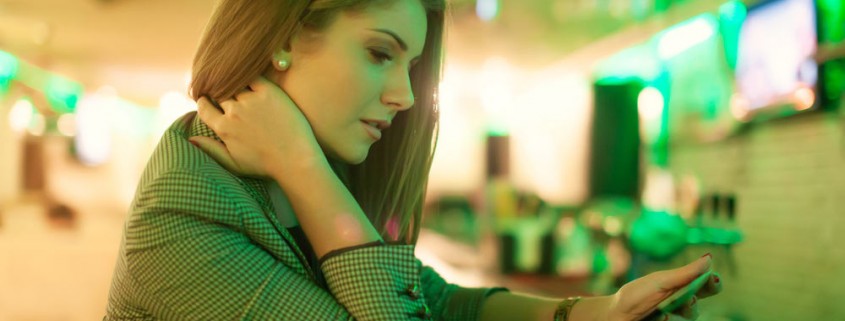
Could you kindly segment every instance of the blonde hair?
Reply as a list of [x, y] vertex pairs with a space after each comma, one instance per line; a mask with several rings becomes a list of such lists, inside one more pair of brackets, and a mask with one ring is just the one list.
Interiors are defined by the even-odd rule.
[[[412, 88], [416, 99], [413, 108], [397, 114], [390, 129], [384, 132], [382, 139], [373, 145], [366, 160], [362, 164], [348, 166], [340, 176], [370, 220], [385, 240], [413, 244], [418, 238], [428, 176], [436, 143], [439, 114], [437, 96], [437, 91], [442, 71], [442, 48], [445, 14], [445, 0], [420, 0], [427, 14], [427, 31], [426, 40], [420, 60], [411, 71]], [[293, 36], [304, 28], [316, 31], [325, 30], [341, 12], [362, 10], [373, 5], [389, 4], [396, 0], [221, 0], [206, 29], [194, 59], [190, 94], [196, 100], [203, 96], [208, 96], [215, 100], [225, 100], [235, 95], [255, 78], [271, 69], [271, 56], [280, 49], [288, 49]]]

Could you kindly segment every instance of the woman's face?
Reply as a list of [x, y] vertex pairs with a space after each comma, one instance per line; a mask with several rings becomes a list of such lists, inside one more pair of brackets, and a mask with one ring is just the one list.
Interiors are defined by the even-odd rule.
[[303, 112], [312, 127], [318, 142], [327, 156], [352, 164], [359, 164], [366, 159], [370, 147], [380, 136], [382, 131], [367, 124], [364, 120], [391, 122], [397, 113], [412, 107], [414, 100], [409, 75], [409, 71], [421, 53], [425, 42], [427, 26], [425, 10], [419, 0], [397, 0], [386, 6], [373, 6], [361, 12], [340, 13], [332, 24], [319, 33], [304, 31], [292, 42], [290, 55], [291, 66], [286, 72], [276, 72], [271, 77], [293, 100]]

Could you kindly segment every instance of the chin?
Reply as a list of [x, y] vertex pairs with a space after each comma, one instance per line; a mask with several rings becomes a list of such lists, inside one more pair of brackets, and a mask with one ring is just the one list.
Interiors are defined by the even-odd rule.
[[349, 164], [354, 165], [358, 165], [362, 163], [366, 160], [368, 154], [369, 153], [365, 152], [358, 155], [354, 156], [356, 157], [347, 158], [345, 161]]
[[352, 165], [358, 165], [362, 163], [366, 160], [369, 150], [365, 149], [363, 150], [349, 150], [344, 153], [340, 153], [336, 159], [338, 159], [345, 163]]

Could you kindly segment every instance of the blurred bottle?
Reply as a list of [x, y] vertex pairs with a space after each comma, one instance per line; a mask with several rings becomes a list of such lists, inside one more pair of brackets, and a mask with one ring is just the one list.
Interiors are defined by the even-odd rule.
[[507, 274], [516, 272], [516, 255], [519, 248], [518, 240], [514, 234], [515, 225], [515, 219], [517, 215], [517, 202], [515, 190], [510, 180], [510, 161], [509, 150], [510, 137], [506, 135], [499, 135], [489, 134], [486, 138], [486, 180], [484, 190], [484, 198], [481, 221], [482, 227], [482, 242], [488, 246], [485, 251], [501, 273]]
[[515, 218], [518, 212], [516, 195], [516, 191], [510, 179], [510, 160], [509, 151], [510, 137], [506, 135], [500, 136], [489, 135], [486, 139], [487, 154], [486, 159], [486, 166], [485, 211], [493, 222], [495, 229], [507, 227], [509, 220]]

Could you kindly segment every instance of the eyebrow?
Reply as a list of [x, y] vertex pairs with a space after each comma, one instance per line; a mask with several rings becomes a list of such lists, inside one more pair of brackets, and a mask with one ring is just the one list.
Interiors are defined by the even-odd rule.
[[389, 35], [394, 38], [394, 40], [398, 43], [400, 47], [403, 51], [407, 51], [408, 49], [407, 44], [397, 35], [393, 32], [389, 30], [383, 29], [368, 29], [370, 30], [383, 33]]

